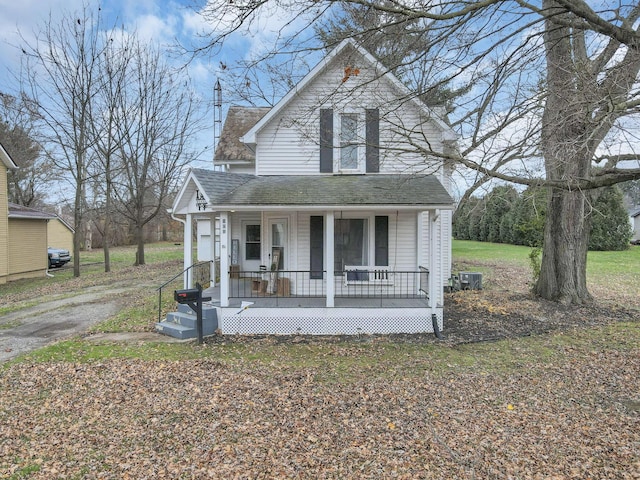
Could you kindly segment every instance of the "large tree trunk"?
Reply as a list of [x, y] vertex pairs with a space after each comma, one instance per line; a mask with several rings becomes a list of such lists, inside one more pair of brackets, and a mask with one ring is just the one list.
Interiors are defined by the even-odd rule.
[[540, 275], [536, 288], [536, 293], [541, 297], [567, 304], [580, 304], [591, 301], [592, 298], [586, 286], [586, 276], [587, 254], [590, 225], [590, 220], [585, 217], [585, 198], [583, 192], [560, 189], [551, 189], [545, 223], [542, 261]]
[[585, 193], [572, 186], [577, 179], [589, 178], [593, 153], [590, 149], [588, 140], [590, 127], [584, 109], [586, 102], [585, 79], [580, 68], [574, 63], [571, 39], [570, 19], [555, 0], [544, 0], [543, 7], [549, 12], [544, 33], [547, 68], [546, 99], [542, 121], [541, 142], [547, 179], [567, 186], [550, 189], [546, 215], [541, 269], [535, 291], [540, 297], [568, 304], [581, 304], [593, 300], [586, 287], [586, 269], [588, 240], [590, 231], [589, 222], [585, 217]]

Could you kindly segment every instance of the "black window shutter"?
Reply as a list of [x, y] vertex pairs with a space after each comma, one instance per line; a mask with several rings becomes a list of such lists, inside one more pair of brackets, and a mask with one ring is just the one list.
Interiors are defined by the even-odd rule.
[[375, 266], [388, 266], [388, 253], [389, 249], [388, 240], [388, 216], [375, 216]]
[[379, 172], [379, 109], [366, 109], [366, 147], [365, 151], [366, 159], [366, 173], [375, 173]]
[[310, 279], [323, 279], [323, 253], [324, 237], [323, 226], [324, 220], [323, 216], [310, 216]]
[[333, 172], [333, 109], [320, 109], [320, 172], [325, 173], [329, 173]]

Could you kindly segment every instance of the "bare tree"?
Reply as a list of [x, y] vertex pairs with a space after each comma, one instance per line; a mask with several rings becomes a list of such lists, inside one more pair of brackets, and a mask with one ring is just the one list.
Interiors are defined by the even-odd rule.
[[110, 272], [110, 244], [114, 222], [113, 216], [114, 210], [113, 204], [114, 196], [115, 180], [122, 167], [119, 154], [122, 131], [118, 124], [124, 113], [119, 110], [126, 91], [130, 73], [130, 67], [134, 57], [135, 36], [129, 35], [123, 32], [111, 31], [105, 41], [104, 60], [101, 64], [101, 84], [95, 100], [95, 115], [92, 124], [95, 147], [96, 161], [91, 164], [92, 169], [91, 182], [93, 193], [93, 207], [92, 211], [94, 224], [102, 236], [102, 247], [104, 255], [104, 272]]
[[[443, 157], [478, 172], [480, 183], [489, 178], [525, 185], [548, 187], [549, 201], [545, 226], [542, 267], [536, 289], [539, 296], [572, 305], [592, 301], [586, 285], [586, 261], [589, 230], [585, 191], [640, 178], [640, 152], [633, 132], [640, 104], [638, 77], [640, 66], [639, 2], [623, 0], [615, 3], [580, 0], [484, 0], [480, 1], [434, 0], [429, 2], [356, 0], [335, 1], [329, 0], [250, 0], [246, 2], [210, 2], [200, 12], [213, 28], [207, 44], [200, 46], [200, 51], [219, 47], [230, 36], [238, 32], [256, 33], [258, 23], [263, 30], [265, 18], [277, 11], [281, 26], [274, 36], [273, 47], [254, 58], [253, 64], [264, 58], [272, 63], [279, 56], [296, 57], [319, 51], [324, 46], [307, 32], [331, 18], [340, 23], [349, 8], [359, 8], [376, 20], [369, 25], [361, 24], [342, 35], [362, 39], [380, 39], [379, 31], [403, 37], [402, 26], [407, 28], [408, 47], [383, 58], [387, 70], [401, 73], [400, 78], [412, 89], [413, 95], [427, 101], [432, 91], [454, 91], [457, 95], [449, 99], [450, 123], [461, 135], [457, 149], [449, 149]], [[424, 143], [411, 143], [409, 127], [397, 124], [398, 133], [405, 129], [406, 147], [422, 152], [425, 160], [439, 154], [424, 148]], [[422, 48], [413, 48], [413, 39], [421, 37]]]
[[201, 126], [196, 107], [196, 98], [187, 80], [163, 61], [160, 52], [148, 45], [136, 43], [131, 50], [131, 59], [127, 86], [118, 97], [118, 116], [114, 125], [117, 129], [118, 145], [117, 153], [120, 163], [119, 171], [114, 177], [115, 186], [114, 191], [120, 211], [131, 223], [137, 247], [136, 265], [145, 265], [143, 229], [145, 225], [157, 216], [182, 173], [184, 166], [197, 155], [188, 149], [189, 142]]
[[74, 275], [80, 276], [80, 248], [91, 216], [103, 235], [106, 272], [110, 269], [109, 241], [114, 212], [117, 207], [134, 227], [138, 251], [135, 264], [145, 264], [143, 228], [163, 207], [165, 198], [186, 164], [196, 156], [186, 147], [200, 127], [193, 90], [183, 71], [172, 70], [162, 59], [162, 51], [141, 42], [135, 33], [128, 33], [102, 22], [100, 7], [94, 13], [86, 5], [79, 14], [63, 14], [60, 24], [54, 24], [51, 17], [33, 43], [24, 42], [22, 47], [25, 61], [22, 82], [25, 98], [29, 98], [32, 111], [42, 122], [40, 140], [48, 145], [50, 157], [59, 170], [70, 175], [74, 200]]
[[40, 145], [32, 137], [35, 122], [21, 100], [10, 95], [0, 93], [0, 142], [9, 152], [19, 166], [18, 170], [9, 170], [7, 174], [9, 201], [25, 206], [36, 207], [43, 206], [46, 196], [47, 184], [51, 176], [51, 168], [42, 152]]
[[95, 140], [92, 134], [93, 103], [101, 84], [101, 66], [105, 49], [102, 34], [102, 20], [100, 14], [95, 15], [86, 7], [78, 14], [65, 14], [60, 24], [55, 24], [51, 16], [32, 44], [23, 39], [24, 65], [22, 83], [26, 97], [31, 99], [33, 111], [43, 123], [40, 133], [42, 142], [48, 144], [50, 157], [56, 168], [71, 175], [74, 200], [74, 223], [75, 229], [73, 245], [74, 276], [80, 276], [80, 252], [85, 231], [85, 195], [90, 162], [96, 157], [92, 155]]

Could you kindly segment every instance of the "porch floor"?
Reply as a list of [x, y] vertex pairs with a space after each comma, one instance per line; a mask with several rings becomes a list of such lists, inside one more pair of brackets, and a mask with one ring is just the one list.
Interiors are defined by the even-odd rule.
[[[238, 289], [238, 282], [233, 282], [231, 286], [232, 291], [229, 300], [229, 308], [240, 307], [243, 301], [248, 302], [253, 302], [253, 307], [270, 308], [324, 308], [326, 304], [326, 297], [291, 297], [265, 294], [257, 294], [250, 296], [238, 296], [245, 292], [249, 291], [241, 283]], [[392, 297], [347, 297], [335, 296], [334, 301], [335, 308], [425, 308], [429, 306], [428, 300], [425, 296], [405, 297], [400, 298]], [[220, 306], [220, 286], [203, 289], [203, 297], [211, 297], [211, 304]]]

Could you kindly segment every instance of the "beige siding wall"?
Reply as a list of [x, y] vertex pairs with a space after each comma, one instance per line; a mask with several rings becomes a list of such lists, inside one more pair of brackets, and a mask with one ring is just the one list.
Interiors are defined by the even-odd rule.
[[7, 172], [6, 166], [0, 160], [0, 284], [6, 283], [8, 274], [8, 205]]
[[9, 259], [9, 271], [10, 279], [24, 278], [34, 276], [43, 275], [48, 266], [47, 255], [47, 234], [46, 221], [42, 220], [10, 219], [9, 226], [11, 232], [8, 251]]
[[48, 221], [47, 226], [48, 246], [56, 248], [65, 249], [72, 253], [73, 249], [73, 232], [62, 222], [57, 218]]
[[[426, 162], [422, 156], [412, 152], [403, 152], [397, 146], [407, 145], [407, 140], [399, 133], [415, 129], [414, 142], [423, 136], [429, 139], [431, 148], [442, 152], [441, 129], [415, 104], [404, 99], [398, 100], [394, 85], [371, 69], [362, 68], [358, 75], [343, 82], [346, 60], [339, 60], [322, 73], [301, 92], [257, 135], [257, 175], [300, 175], [319, 174], [319, 108], [332, 108], [334, 112], [334, 132], [338, 126], [340, 112], [357, 113], [360, 127], [362, 157], [364, 161], [364, 114], [366, 108], [380, 108], [380, 141], [381, 145], [380, 160], [382, 173], [409, 173], [416, 172], [442, 175], [441, 161], [435, 160]], [[337, 147], [339, 140], [334, 134], [334, 143]]]

